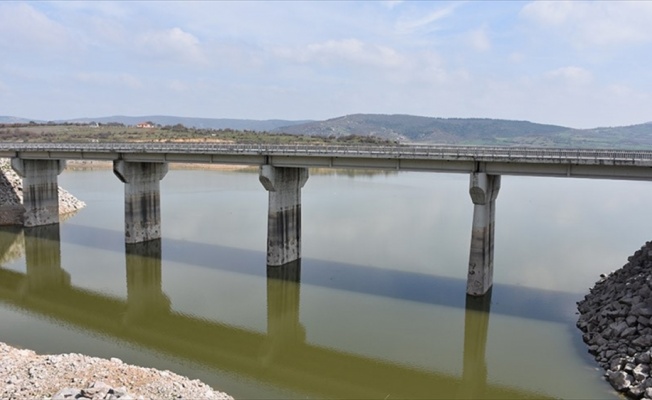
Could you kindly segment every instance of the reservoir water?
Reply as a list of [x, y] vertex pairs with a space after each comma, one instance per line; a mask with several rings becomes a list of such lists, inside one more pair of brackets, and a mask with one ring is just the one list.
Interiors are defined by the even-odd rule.
[[473, 205], [468, 194], [468, 176], [430, 173], [312, 173], [302, 192], [303, 258], [299, 264], [280, 269], [265, 266], [267, 195], [254, 172], [172, 169], [161, 183], [162, 240], [139, 246], [125, 246], [123, 228], [123, 186], [110, 170], [64, 171], [58, 183], [88, 205], [56, 228], [21, 230], [5, 228], [0, 231], [0, 341], [48, 354], [73, 352], [102, 357], [118, 357], [128, 363], [169, 370], [203, 381], [238, 398], [522, 398], [617, 398], [588, 354], [575, 325], [575, 305], [602, 274], [621, 267], [632, 253], [652, 237], [648, 216], [652, 185], [645, 182], [514, 177], [504, 177], [496, 205], [496, 226], [494, 288], [484, 301], [465, 298], [465, 289]]

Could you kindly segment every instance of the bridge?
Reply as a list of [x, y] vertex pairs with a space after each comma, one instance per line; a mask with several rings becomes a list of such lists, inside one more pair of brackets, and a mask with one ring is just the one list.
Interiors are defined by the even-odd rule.
[[634, 180], [652, 180], [652, 151], [560, 149], [415, 145], [369, 146], [196, 143], [163, 143], [135, 142], [131, 143], [0, 143], [0, 157], [12, 158], [12, 166], [22, 177], [25, 209], [24, 226], [31, 227], [58, 223], [57, 176], [65, 169], [65, 160], [113, 160], [113, 172], [125, 185], [125, 243], [138, 243], [159, 239], [161, 235], [160, 206], [160, 180], [164, 178], [170, 162], [218, 164], [239, 164], [260, 166], [259, 181], [269, 193], [268, 211], [267, 266], [282, 266], [301, 259], [301, 189], [307, 180], [309, 168], [383, 169], [406, 171], [465, 173], [470, 175], [469, 193], [474, 207], [467, 281], [467, 294], [477, 296], [485, 295], [493, 285], [493, 259], [495, 206], [502, 175], [515, 175]]

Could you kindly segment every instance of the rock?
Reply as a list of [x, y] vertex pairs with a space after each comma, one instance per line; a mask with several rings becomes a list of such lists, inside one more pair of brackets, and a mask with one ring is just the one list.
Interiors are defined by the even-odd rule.
[[649, 377], [649, 373], [650, 369], [649, 365], [645, 364], [639, 364], [633, 369], [632, 374], [635, 380], [639, 382], [643, 381], [647, 378]]
[[[50, 399], [54, 400], [113, 399], [127, 400], [134, 399], [174, 399], [178, 398], [215, 400], [232, 398], [226, 394], [215, 391], [207, 385], [197, 380], [191, 380], [168, 371], [160, 371], [149, 368], [142, 368], [109, 360], [75, 354], [49, 355], [38, 355], [31, 351], [19, 350], [0, 342], [0, 399]], [[70, 384], [74, 379], [75, 387], [71, 389]]]
[[607, 375], [607, 379], [615, 389], [621, 391], [625, 391], [629, 389], [631, 385], [634, 380], [632, 376], [623, 371], [618, 371], [614, 372], [610, 370]]
[[64, 388], [52, 396], [52, 400], [63, 400], [76, 399], [79, 394], [80, 394], [80, 390], [79, 389], [69, 388]]
[[599, 365], [606, 370], [605, 376], [614, 388], [632, 398], [644, 398], [652, 399], [652, 378], [650, 374], [652, 364], [652, 242], [647, 242], [643, 247], [628, 258], [628, 263], [618, 270], [602, 277], [578, 305], [579, 317], [576, 325], [583, 332], [582, 337]]
[[613, 335], [617, 337], [622, 335], [623, 330], [624, 332], [628, 327], [628, 326], [626, 322], [623, 321], [618, 323], [614, 323], [609, 326], [612, 330], [613, 331]]

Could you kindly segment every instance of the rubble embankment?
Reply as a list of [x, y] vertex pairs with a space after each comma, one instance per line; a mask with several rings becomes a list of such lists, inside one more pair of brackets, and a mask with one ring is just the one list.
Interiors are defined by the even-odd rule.
[[593, 355], [600, 366], [606, 370], [605, 376], [607, 380], [615, 389], [631, 398], [638, 399], [652, 399], [652, 349], [652, 242], [648, 242], [631, 256], [623, 267], [607, 276], [603, 275], [582, 301], [578, 302], [579, 318], [576, 326], [584, 332], [583, 339], [588, 346], [589, 353]]
[[224, 393], [217, 391], [198, 380], [192, 380], [171, 372], [129, 365], [116, 358], [106, 359], [86, 356], [79, 354], [39, 355], [32, 350], [18, 349], [0, 342], [0, 399], [41, 399], [64, 400], [113, 399], [117, 400], [154, 399], [189, 399], [224, 400], [233, 398]]

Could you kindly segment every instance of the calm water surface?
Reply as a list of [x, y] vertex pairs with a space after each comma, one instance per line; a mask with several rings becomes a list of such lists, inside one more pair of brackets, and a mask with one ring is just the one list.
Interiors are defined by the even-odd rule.
[[588, 355], [575, 326], [575, 304], [601, 274], [623, 266], [627, 257], [652, 237], [646, 217], [652, 186], [647, 183], [592, 180], [504, 177], [497, 201], [494, 286], [490, 298], [474, 301], [464, 296], [473, 205], [468, 194], [468, 176], [421, 173], [361, 175], [312, 175], [303, 190], [303, 260], [284, 269], [265, 267], [267, 195], [255, 173], [171, 170], [161, 183], [163, 240], [143, 245], [125, 246], [123, 238], [123, 186], [110, 171], [63, 172], [59, 183], [88, 204], [84, 210], [53, 228], [0, 231], [1, 270], [0, 276], [0, 340], [43, 353], [75, 352], [104, 357], [118, 357], [129, 363], [165, 369], [202, 380], [238, 398], [452, 398], [487, 397], [616, 398]]

